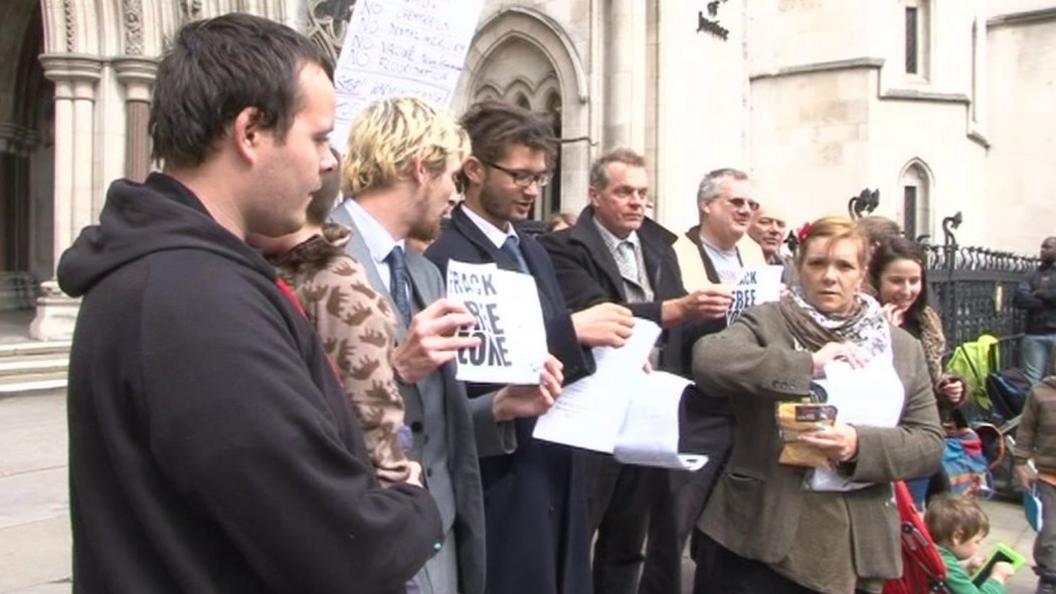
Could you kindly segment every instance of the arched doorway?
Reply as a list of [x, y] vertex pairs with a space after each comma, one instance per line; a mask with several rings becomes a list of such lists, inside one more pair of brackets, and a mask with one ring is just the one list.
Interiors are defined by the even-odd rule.
[[38, 56], [44, 52], [44, 32], [40, 1], [34, 0], [13, 0], [0, 5], [0, 69], [0, 88], [11, 90], [0, 94], [0, 232], [0, 312], [23, 310], [31, 317], [40, 281], [49, 279], [53, 268], [52, 225], [53, 152], [52, 139], [54, 93], [53, 84], [45, 78]]

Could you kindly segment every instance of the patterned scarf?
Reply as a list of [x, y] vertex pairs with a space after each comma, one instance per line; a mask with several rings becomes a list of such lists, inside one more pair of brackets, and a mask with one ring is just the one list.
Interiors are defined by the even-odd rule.
[[889, 325], [878, 302], [873, 297], [860, 292], [855, 295], [855, 308], [849, 316], [838, 317], [820, 312], [803, 298], [801, 289], [797, 288], [782, 299], [779, 306], [786, 323], [796, 340], [811, 352], [817, 351], [826, 344], [832, 342], [849, 342], [857, 345], [867, 352], [870, 357], [889, 352], [891, 347], [891, 335]]

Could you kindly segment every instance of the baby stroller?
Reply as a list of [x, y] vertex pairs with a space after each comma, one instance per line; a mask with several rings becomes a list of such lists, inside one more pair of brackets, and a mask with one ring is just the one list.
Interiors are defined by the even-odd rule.
[[1018, 368], [1001, 369], [998, 354], [998, 340], [991, 335], [983, 335], [976, 341], [959, 345], [948, 367], [964, 378], [968, 386], [965, 405], [958, 411], [964, 427], [968, 427], [978, 436], [983, 456], [987, 462], [986, 477], [988, 491], [1012, 498], [1018, 497], [1011, 452], [1015, 445], [1015, 431], [1030, 388], [1030, 382]]

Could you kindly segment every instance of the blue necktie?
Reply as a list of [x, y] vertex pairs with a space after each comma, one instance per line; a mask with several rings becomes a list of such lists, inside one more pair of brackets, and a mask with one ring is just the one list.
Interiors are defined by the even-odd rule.
[[517, 265], [519, 271], [526, 274], [530, 274], [529, 268], [519, 248], [518, 241], [514, 236], [508, 236], [501, 247], [500, 250], [512, 259]]
[[410, 292], [410, 286], [409, 277], [406, 265], [405, 254], [403, 248], [397, 245], [392, 250], [386, 259], [390, 270], [390, 292], [393, 302], [403, 319], [404, 323], [409, 324], [411, 319], [411, 310], [409, 298]]

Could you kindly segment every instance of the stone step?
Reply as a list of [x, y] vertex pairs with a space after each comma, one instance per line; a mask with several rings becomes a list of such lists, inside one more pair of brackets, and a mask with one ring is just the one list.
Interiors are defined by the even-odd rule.
[[0, 376], [0, 398], [9, 396], [51, 392], [65, 389], [67, 385], [67, 375], [64, 369], [60, 372], [36, 373], [25, 373], [7, 376]]
[[28, 340], [16, 342], [0, 344], [0, 362], [10, 357], [18, 357], [30, 355], [53, 354], [68, 354], [71, 346], [71, 341], [35, 341]]
[[63, 373], [67, 371], [69, 358], [68, 354], [40, 354], [15, 356], [0, 358], [0, 379], [36, 374]]

